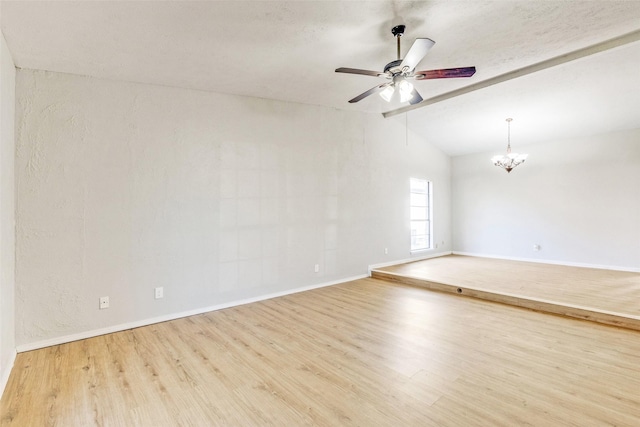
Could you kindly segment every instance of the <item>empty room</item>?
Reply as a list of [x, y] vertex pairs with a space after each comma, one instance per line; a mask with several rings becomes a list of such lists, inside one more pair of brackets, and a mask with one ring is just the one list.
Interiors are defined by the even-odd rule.
[[0, 426], [639, 426], [640, 417], [640, 1], [454, 1], [10, 1], [0, 0]]

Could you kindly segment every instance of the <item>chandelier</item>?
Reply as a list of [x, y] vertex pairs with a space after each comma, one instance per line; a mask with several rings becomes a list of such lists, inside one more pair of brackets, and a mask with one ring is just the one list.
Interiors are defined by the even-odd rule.
[[496, 155], [491, 159], [495, 166], [503, 167], [508, 173], [517, 166], [525, 161], [529, 154], [520, 154], [511, 152], [510, 137], [510, 124], [513, 119], [508, 117], [506, 120], [508, 124], [508, 138], [507, 153], [504, 155]]

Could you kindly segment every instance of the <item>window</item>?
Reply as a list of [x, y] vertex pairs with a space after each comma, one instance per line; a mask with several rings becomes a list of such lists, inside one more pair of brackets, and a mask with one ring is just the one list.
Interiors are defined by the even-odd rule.
[[410, 216], [411, 238], [411, 251], [415, 251], [431, 249], [431, 232], [432, 228], [431, 219], [431, 182], [421, 179], [410, 178]]

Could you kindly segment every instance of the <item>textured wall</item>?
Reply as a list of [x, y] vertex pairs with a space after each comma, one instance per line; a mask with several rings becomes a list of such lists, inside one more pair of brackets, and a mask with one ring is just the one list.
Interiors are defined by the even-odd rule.
[[[640, 130], [637, 129], [576, 140], [549, 142], [514, 148], [518, 151], [530, 153], [527, 161], [508, 174], [494, 166], [489, 159], [495, 152], [453, 158], [452, 171], [454, 250], [470, 253], [634, 269], [640, 269], [640, 146]], [[542, 246], [540, 251], [533, 251], [534, 243]]]
[[14, 149], [15, 77], [16, 71], [4, 38], [0, 32], [0, 395], [3, 389], [4, 381], [8, 376], [10, 364], [15, 353], [14, 303], [15, 269], [15, 237], [14, 216], [15, 212], [14, 171]]
[[[19, 345], [335, 280], [366, 273], [368, 264], [409, 258], [408, 197], [409, 176], [433, 179], [436, 210], [435, 239], [450, 245], [450, 159], [412, 134], [406, 144], [403, 118], [385, 120], [379, 115], [365, 115], [320, 107], [20, 69], [17, 78], [16, 176], [17, 182], [17, 341]], [[110, 296], [111, 308], [98, 311], [98, 297]], [[165, 299], [153, 300], [153, 287], [164, 286]], [[320, 273], [314, 273], [314, 264], [320, 264]]]

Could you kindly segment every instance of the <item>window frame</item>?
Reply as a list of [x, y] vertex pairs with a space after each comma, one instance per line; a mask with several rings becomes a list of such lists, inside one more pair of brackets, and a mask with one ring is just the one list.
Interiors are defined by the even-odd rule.
[[[426, 179], [410, 177], [409, 186], [409, 218], [410, 240], [410, 253], [423, 252], [421, 251], [433, 250], [433, 186], [432, 182]], [[420, 235], [414, 233], [415, 228], [414, 223], [426, 223], [424, 227], [426, 234]], [[426, 241], [424, 245], [417, 245], [415, 238], [419, 236], [426, 236]], [[425, 190], [414, 191], [420, 187], [425, 187]], [[415, 204], [417, 199], [422, 199], [419, 204]], [[418, 194], [418, 197], [413, 196]]]

